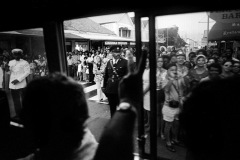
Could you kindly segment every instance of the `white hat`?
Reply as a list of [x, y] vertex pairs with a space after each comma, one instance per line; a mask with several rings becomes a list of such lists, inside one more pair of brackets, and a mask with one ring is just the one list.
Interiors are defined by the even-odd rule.
[[205, 58], [207, 57], [201, 54], [199, 55], [197, 55], [195, 59], [195, 63], [197, 63], [197, 60], [200, 58], [204, 58], [205, 62], [206, 62], [207, 59]]
[[23, 50], [18, 48], [14, 49], [12, 51], [13, 54], [18, 53], [23, 54]]

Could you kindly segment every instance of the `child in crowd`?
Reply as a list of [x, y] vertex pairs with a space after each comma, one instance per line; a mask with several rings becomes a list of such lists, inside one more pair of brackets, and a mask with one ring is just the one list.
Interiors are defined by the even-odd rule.
[[78, 80], [81, 81], [83, 80], [83, 75], [82, 70], [83, 72], [83, 66], [80, 60], [78, 60], [78, 64], [77, 75]]
[[83, 70], [82, 68], [83, 81], [87, 81], [86, 68], [87, 70], [88, 65], [86, 59], [87, 61], [87, 57], [84, 57], [84, 61], [82, 62], [82, 66]]

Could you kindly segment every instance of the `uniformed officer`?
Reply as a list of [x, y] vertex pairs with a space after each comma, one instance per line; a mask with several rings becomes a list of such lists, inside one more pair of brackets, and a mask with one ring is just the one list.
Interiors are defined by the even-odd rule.
[[117, 105], [119, 104], [118, 93], [118, 84], [122, 77], [126, 75], [128, 71], [127, 65], [127, 60], [121, 57], [121, 54], [122, 50], [121, 46], [114, 46], [110, 48], [110, 53], [111, 53], [113, 57], [114, 58], [108, 61], [105, 69], [104, 80], [103, 89], [104, 87], [104, 93], [105, 93], [107, 97], [109, 102], [111, 118], [116, 110]]

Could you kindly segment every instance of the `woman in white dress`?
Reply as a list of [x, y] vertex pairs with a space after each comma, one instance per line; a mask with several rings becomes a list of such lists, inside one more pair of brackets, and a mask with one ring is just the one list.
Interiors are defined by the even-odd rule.
[[103, 101], [104, 96], [101, 88], [103, 84], [103, 75], [105, 67], [104, 63], [102, 62], [102, 58], [98, 55], [96, 55], [96, 61], [93, 65], [93, 74], [95, 75], [94, 78], [94, 82], [96, 83], [97, 91], [97, 98], [98, 98], [97, 100], [98, 102]]
[[164, 120], [163, 122], [161, 110], [162, 110], [163, 103], [165, 99], [164, 91], [163, 86], [163, 82], [165, 79], [167, 74], [167, 70], [163, 68], [163, 56], [162, 58], [161, 56], [157, 58], [157, 72], [156, 70], [157, 78], [157, 132], [159, 136], [161, 130], [161, 138], [164, 139], [163, 129], [164, 125]]
[[144, 101], [143, 105], [145, 114], [146, 116], [146, 120], [147, 122], [145, 124], [146, 130], [144, 131], [148, 132], [150, 128], [150, 91], [149, 93], [150, 89], [150, 81], [149, 77], [150, 75], [149, 60], [147, 57], [146, 62], [146, 66], [142, 77], [143, 81], [143, 87]]
[[[145, 124], [146, 130], [144, 131], [148, 132], [150, 129], [150, 78], [149, 80], [150, 72], [149, 63], [149, 59], [147, 59], [146, 62], [146, 67], [143, 74], [143, 83], [144, 101], [144, 105], [143, 103], [144, 110], [146, 113], [146, 118], [147, 122]], [[162, 84], [166, 76], [167, 72], [166, 70], [162, 68], [163, 64], [163, 60], [162, 57], [158, 57], [160, 58], [157, 58], [157, 71], [156, 69], [157, 85], [156, 83], [157, 89], [156, 87], [157, 93], [161, 88], [162, 90]], [[157, 103], [157, 111], [161, 113], [160, 104], [161, 103]], [[157, 101], [158, 100], [162, 97], [157, 97]], [[158, 121], [159, 126], [160, 126], [160, 121]], [[160, 127], [158, 127], [158, 131], [159, 133], [159, 129]], [[159, 115], [158, 116], [159, 118]]]

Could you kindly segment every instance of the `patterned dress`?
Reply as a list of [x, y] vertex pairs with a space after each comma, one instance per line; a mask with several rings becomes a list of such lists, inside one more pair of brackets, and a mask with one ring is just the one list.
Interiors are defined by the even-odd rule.
[[[95, 82], [101, 82], [103, 79], [103, 74], [105, 67], [106, 66], [102, 63], [94, 63], [93, 66], [93, 74], [95, 74], [94, 79]], [[97, 73], [100, 71], [102, 73]]]

